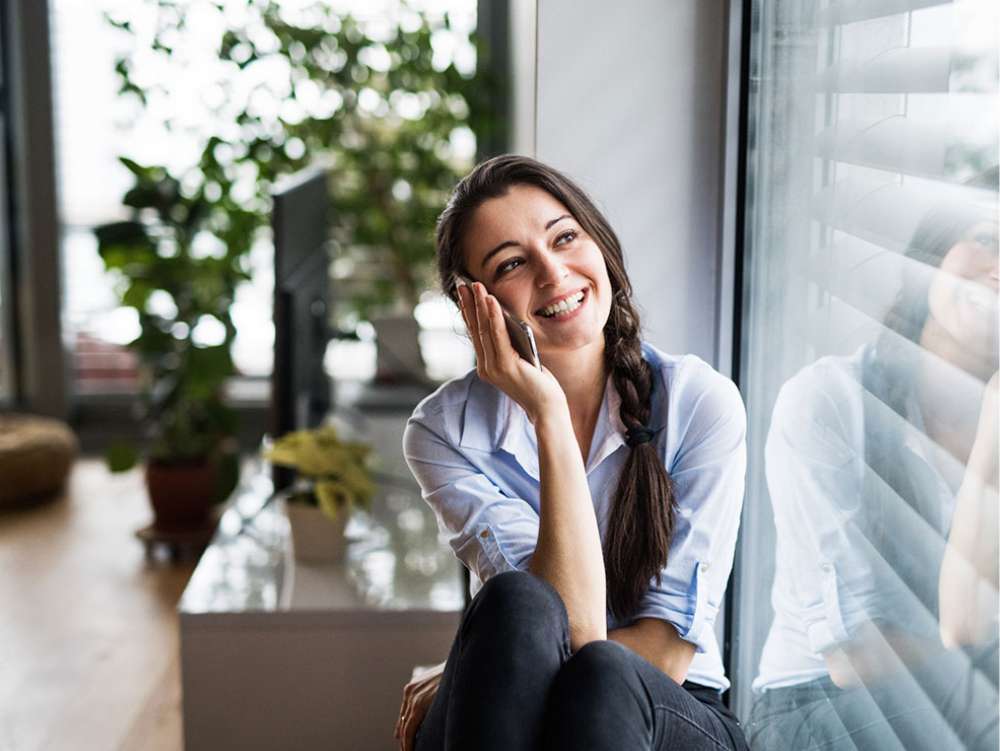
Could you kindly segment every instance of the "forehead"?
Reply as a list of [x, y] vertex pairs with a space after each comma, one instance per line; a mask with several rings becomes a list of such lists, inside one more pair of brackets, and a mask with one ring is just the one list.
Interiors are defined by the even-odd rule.
[[511, 241], [519, 243], [535, 234], [544, 233], [546, 224], [559, 216], [571, 213], [561, 202], [544, 190], [534, 186], [514, 185], [502, 196], [487, 200], [476, 209], [469, 223], [463, 244], [464, 251], [471, 266], [492, 249], [502, 242]]

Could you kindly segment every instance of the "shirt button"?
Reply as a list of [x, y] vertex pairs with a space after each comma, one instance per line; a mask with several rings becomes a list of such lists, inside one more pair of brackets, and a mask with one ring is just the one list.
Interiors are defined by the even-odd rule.
[[484, 530], [480, 533], [480, 537], [485, 539], [489, 537], [489, 533], [488, 530]]

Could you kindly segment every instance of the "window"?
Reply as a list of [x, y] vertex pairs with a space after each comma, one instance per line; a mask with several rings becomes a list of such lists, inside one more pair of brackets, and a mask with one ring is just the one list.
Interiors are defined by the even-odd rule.
[[734, 600], [740, 616], [735, 632], [736, 709], [747, 725], [754, 750], [816, 747], [869, 749], [994, 748], [997, 742], [997, 209], [1000, 90], [997, 77], [1000, 6], [995, 1], [877, 0], [757, 0], [750, 8], [743, 301], [740, 381], [748, 409], [750, 464]]
[[[192, 20], [179, 44], [185, 64], [166, 64], [150, 50], [140, 56], [144, 81], [161, 86], [170, 95], [154, 96], [146, 112], [117, 94], [116, 53], [130, 42], [104, 19], [104, 12], [129, 21], [143, 39], [151, 36], [160, 9], [155, 2], [136, 3], [131, 0], [51, 0], [55, 117], [64, 290], [63, 326], [72, 361], [72, 389], [78, 395], [134, 392], [137, 387], [136, 358], [123, 346], [139, 333], [135, 311], [118, 306], [113, 278], [103, 270], [92, 228], [128, 216], [120, 201], [130, 184], [129, 174], [116, 160], [123, 154], [146, 164], [166, 164], [180, 171], [199, 158], [203, 139], [217, 128], [220, 117], [210, 102], [220, 95], [225, 68], [217, 61], [221, 18], [213, 3], [191, 0], [177, 4]], [[240, 374], [259, 379], [270, 375], [273, 341], [271, 302], [273, 279], [271, 244], [264, 242], [251, 251], [252, 281], [239, 288], [232, 313], [237, 332], [232, 355]], [[470, 367], [471, 348], [460, 345], [457, 357], [453, 329], [460, 316], [437, 295], [428, 295], [417, 312], [431, 377], [450, 377]], [[432, 15], [448, 14], [456, 33], [453, 39], [446, 32], [435, 39], [435, 55], [460, 61], [463, 68], [474, 68], [476, 51], [466, 37], [476, 20], [476, 5], [468, 0], [428, 1], [414, 4]], [[330, 373], [339, 378], [370, 378], [374, 371], [374, 340], [363, 326], [360, 341], [334, 341], [327, 356]], [[395, 0], [337, 0], [336, 8], [375, 28], [401, 13], [404, 6]], [[226, 3], [221, 17], [239, 19], [246, 13], [245, 2]], [[303, 12], [308, 3], [282, 0], [281, 5]], [[175, 121], [172, 129], [164, 124], [169, 118]], [[234, 88], [249, 85], [243, 79]]]

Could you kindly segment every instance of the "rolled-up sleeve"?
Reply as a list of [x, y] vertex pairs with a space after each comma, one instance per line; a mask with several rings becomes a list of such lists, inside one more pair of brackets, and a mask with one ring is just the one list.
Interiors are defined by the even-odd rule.
[[524, 500], [506, 495], [475, 462], [478, 452], [470, 449], [459, 449], [445, 437], [444, 421], [433, 413], [424, 413], [423, 420], [409, 419], [403, 435], [404, 458], [421, 488], [422, 496], [435, 512], [439, 527], [459, 559], [483, 584], [495, 574], [511, 570], [526, 570], [537, 543], [539, 519], [535, 509]]
[[659, 583], [653, 579], [635, 617], [654, 617], [671, 623], [683, 639], [696, 645], [698, 652], [704, 652], [714, 638], [713, 627], [732, 566], [744, 494], [746, 463], [746, 413], [739, 391], [731, 380], [713, 371], [708, 387], [699, 393], [681, 429], [683, 437], [670, 470], [676, 503], [675, 528], [666, 566], [661, 572]]

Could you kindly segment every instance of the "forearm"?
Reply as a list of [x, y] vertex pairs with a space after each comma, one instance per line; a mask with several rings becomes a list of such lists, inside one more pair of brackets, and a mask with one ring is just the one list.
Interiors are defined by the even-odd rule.
[[676, 630], [670, 623], [652, 618], [640, 618], [629, 626], [608, 631], [608, 639], [619, 643], [627, 647], [669, 676], [679, 685], [684, 682], [696, 649], [695, 645], [681, 639]]
[[989, 637], [997, 629], [998, 585], [998, 496], [996, 486], [976, 472], [967, 471], [956, 499], [956, 506], [939, 576], [940, 626], [942, 639], [947, 646], [973, 643]]
[[539, 455], [540, 493], [540, 516], [537, 546], [530, 564], [530, 570], [550, 583], [559, 593], [567, 609], [570, 629], [571, 650], [575, 651], [590, 641], [606, 639], [606, 583], [603, 557], [596, 517], [583, 463], [576, 441], [568, 410], [558, 409], [551, 412], [535, 421]]

